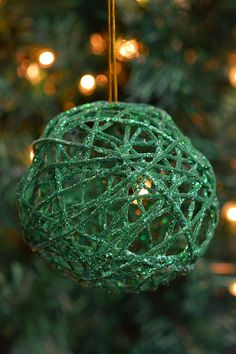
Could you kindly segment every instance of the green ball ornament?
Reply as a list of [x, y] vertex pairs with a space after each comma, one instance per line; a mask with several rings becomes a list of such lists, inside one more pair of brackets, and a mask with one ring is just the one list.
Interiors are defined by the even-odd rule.
[[111, 290], [120, 290], [135, 292], [155, 289], [159, 284], [168, 282], [178, 275], [186, 273], [192, 269], [196, 259], [205, 252], [217, 226], [218, 210], [214, 173], [208, 160], [192, 146], [190, 140], [183, 135], [166, 112], [150, 105], [126, 103], [95, 102], [74, 108], [57, 116], [49, 122], [41, 138], [34, 142], [34, 158], [31, 166], [21, 181], [18, 193], [20, 217], [26, 242], [48, 262], [61, 272], [71, 277], [84, 286], [94, 286]]

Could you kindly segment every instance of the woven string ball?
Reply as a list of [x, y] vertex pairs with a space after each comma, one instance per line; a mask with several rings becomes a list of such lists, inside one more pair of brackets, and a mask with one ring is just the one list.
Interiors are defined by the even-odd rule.
[[26, 242], [48, 262], [60, 271], [78, 281], [84, 286], [96, 286], [111, 290], [138, 291], [154, 289], [160, 284], [169, 281], [177, 275], [189, 272], [197, 258], [204, 253], [213, 235], [217, 222], [217, 202], [215, 188], [215, 177], [211, 166], [207, 159], [193, 147], [190, 141], [180, 131], [167, 113], [150, 105], [125, 103], [96, 102], [77, 107], [61, 114], [49, 122], [41, 138], [34, 142], [35, 157], [31, 166], [21, 181], [19, 189], [19, 210]]

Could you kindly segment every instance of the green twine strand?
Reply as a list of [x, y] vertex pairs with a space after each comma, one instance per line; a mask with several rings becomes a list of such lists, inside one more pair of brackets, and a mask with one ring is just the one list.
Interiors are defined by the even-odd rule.
[[48, 262], [60, 271], [78, 281], [84, 286], [95, 286], [112, 290], [141, 291], [156, 288], [159, 284], [167, 282], [177, 275], [188, 272], [193, 266], [196, 259], [204, 253], [213, 235], [218, 216], [218, 203], [216, 198], [214, 173], [207, 159], [193, 147], [190, 141], [181, 133], [167, 113], [152, 106], [141, 104], [96, 102], [77, 107], [61, 114], [49, 122], [41, 138], [34, 143], [35, 156], [31, 166], [19, 185], [19, 210], [26, 242]]

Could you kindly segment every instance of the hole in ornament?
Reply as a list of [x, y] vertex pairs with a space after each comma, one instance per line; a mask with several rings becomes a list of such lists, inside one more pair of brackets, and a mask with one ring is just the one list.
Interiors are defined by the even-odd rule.
[[[103, 139], [98, 136], [96, 136], [96, 138], [93, 143], [93, 148], [95, 151], [99, 151], [101, 154], [101, 152], [106, 155], [108, 149], [108, 153], [111, 153], [114, 148], [111, 143], [110, 141]], [[104, 148], [104, 152], [103, 150]]]
[[[198, 245], [201, 245], [207, 238], [207, 236], [211, 227], [211, 219], [210, 212], [208, 209], [205, 213], [200, 229], [198, 233], [197, 240]], [[196, 225], [197, 227], [197, 222]]]
[[187, 218], [188, 218], [189, 213], [189, 209], [191, 205], [192, 201], [191, 199], [184, 199], [181, 205], [181, 210], [182, 212], [186, 219]]
[[202, 202], [196, 200], [195, 203], [195, 207], [193, 212], [193, 216], [192, 219], [199, 213], [202, 207]]
[[128, 248], [130, 252], [137, 254], [143, 254], [147, 252], [150, 249], [151, 241], [149, 233], [147, 229], [145, 229], [141, 231], [138, 236], [132, 244]]
[[[107, 137], [110, 135], [110, 140], [114, 142], [114, 141], [118, 142], [119, 141], [119, 145], [122, 145], [122, 142], [124, 137], [125, 127], [124, 125], [120, 123], [114, 122], [112, 126], [108, 126], [107, 129], [104, 129], [103, 132], [105, 132]], [[119, 140], [117, 140], [118, 138]]]
[[90, 129], [92, 129], [95, 123], [94, 121], [86, 121], [84, 124]]
[[128, 212], [128, 217], [129, 223], [133, 223], [139, 219], [142, 213], [141, 209], [137, 206], [132, 204], [130, 204]]
[[81, 236], [79, 238], [80, 240], [84, 238], [83, 234], [89, 235], [88, 238], [92, 237], [91, 238], [92, 241], [93, 235], [97, 238], [99, 238], [99, 234], [103, 231], [103, 229], [104, 211], [101, 209], [96, 209], [92, 207], [90, 207], [85, 210], [79, 213], [77, 217], [73, 218], [73, 221], [74, 225], [77, 229]]
[[116, 235], [117, 234], [113, 234], [112, 231], [119, 227], [119, 228], [128, 221], [128, 210], [125, 206], [124, 202], [122, 200], [118, 200], [114, 199], [115, 200], [110, 200], [109, 204], [107, 203], [105, 207], [104, 206], [102, 211], [103, 213], [103, 224], [104, 228], [109, 230], [109, 236], [112, 240]]
[[178, 186], [179, 193], [182, 194], [188, 193], [192, 191], [193, 188], [191, 183], [185, 182], [183, 183], [182, 184]]
[[152, 236], [153, 244], [155, 245], [159, 244], [165, 239], [166, 235], [167, 232], [170, 226], [171, 215], [167, 212], [164, 212], [163, 214], [158, 217], [151, 223], [150, 228]]
[[50, 143], [50, 146], [47, 151], [47, 165], [51, 165], [50, 164], [55, 162], [56, 158], [55, 157], [57, 149], [57, 146], [52, 143], [51, 145]]
[[100, 178], [98, 177], [97, 176], [95, 180], [94, 178], [92, 183], [90, 182], [86, 183], [84, 187], [86, 191], [86, 200], [88, 201], [92, 201], [90, 200], [96, 201], [97, 198], [101, 199], [103, 192], [104, 194], [107, 189], [107, 184], [103, 183], [104, 179], [104, 177]]
[[82, 144], [88, 135], [90, 129], [83, 124], [79, 125], [78, 123], [78, 126], [65, 133], [64, 134], [62, 138], [66, 141], [70, 141], [75, 143], [79, 143]]
[[187, 242], [185, 237], [183, 236], [185, 235], [179, 235], [174, 241], [172, 245], [170, 246], [166, 252], [166, 256], [173, 255], [177, 255], [183, 252], [187, 246]]

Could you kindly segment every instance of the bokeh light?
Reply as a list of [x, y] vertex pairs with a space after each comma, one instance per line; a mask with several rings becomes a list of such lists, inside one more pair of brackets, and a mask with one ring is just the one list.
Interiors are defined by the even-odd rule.
[[136, 39], [132, 39], [128, 40], [124, 39], [118, 39], [117, 42], [116, 47], [117, 45], [117, 58], [120, 60], [131, 60], [135, 58], [138, 58], [140, 55], [139, 49], [140, 45]]
[[233, 282], [229, 284], [229, 288], [228, 288], [231, 295], [236, 296], [236, 280], [234, 281]]
[[67, 100], [69, 101], [65, 101], [63, 104], [63, 107], [65, 111], [66, 111], [74, 107], [75, 107], [75, 106], [74, 102]]
[[34, 152], [32, 148], [31, 147], [29, 155], [31, 163], [33, 161], [34, 157]]
[[95, 33], [90, 36], [90, 44], [91, 50], [95, 55], [99, 55], [103, 54], [106, 48], [106, 42], [102, 35], [98, 33]]
[[85, 95], [89, 95], [93, 93], [96, 87], [96, 81], [93, 75], [89, 74], [85, 74], [87, 75], [82, 76], [79, 83], [79, 89], [81, 93]]
[[46, 50], [42, 51], [39, 55], [39, 58], [38, 58], [40, 65], [44, 67], [48, 67], [52, 66], [55, 61], [55, 54], [50, 50]]
[[98, 86], [103, 87], [107, 85], [108, 80], [107, 76], [103, 74], [99, 74], [98, 76], [97, 74], [96, 81], [96, 82]]
[[222, 216], [230, 222], [236, 222], [236, 202], [228, 202], [223, 206], [222, 211]]
[[32, 84], [36, 84], [40, 82], [42, 79], [42, 73], [38, 64], [36, 63], [31, 63], [26, 70], [25, 75], [26, 79], [30, 81]]
[[229, 69], [229, 73], [228, 75], [230, 83], [232, 87], [236, 88], [236, 66], [233, 67]]

